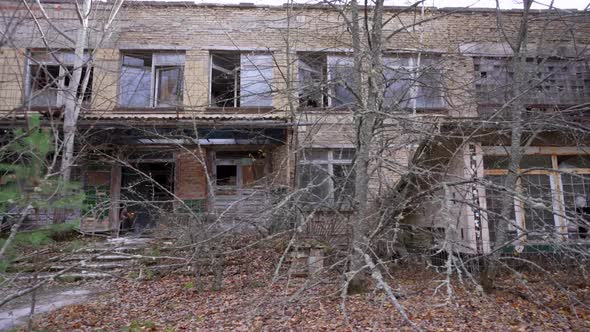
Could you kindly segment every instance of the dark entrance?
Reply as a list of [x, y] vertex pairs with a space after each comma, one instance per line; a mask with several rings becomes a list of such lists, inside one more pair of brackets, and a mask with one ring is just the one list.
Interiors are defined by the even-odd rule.
[[135, 232], [140, 233], [155, 226], [161, 213], [172, 210], [172, 193], [174, 189], [174, 163], [154, 162], [134, 163], [132, 167], [124, 167], [122, 171], [121, 202], [121, 226], [123, 230], [132, 230]]

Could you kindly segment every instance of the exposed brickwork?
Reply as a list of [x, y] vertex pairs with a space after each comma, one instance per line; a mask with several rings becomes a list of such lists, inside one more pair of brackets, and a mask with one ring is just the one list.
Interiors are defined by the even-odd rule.
[[22, 105], [23, 99], [23, 83], [26, 59], [25, 58], [26, 49], [8, 49], [2, 48], [0, 51], [0, 109], [11, 109]]
[[110, 184], [110, 180], [111, 176], [110, 170], [88, 170], [84, 173], [86, 173], [86, 185], [89, 186], [93, 187], [102, 186], [107, 186], [107, 189]]
[[193, 153], [185, 152], [180, 152], [176, 154], [175, 194], [181, 199], [205, 199], [207, 196], [207, 185], [205, 173], [205, 168], [202, 163], [204, 159], [198, 155], [197, 150]]

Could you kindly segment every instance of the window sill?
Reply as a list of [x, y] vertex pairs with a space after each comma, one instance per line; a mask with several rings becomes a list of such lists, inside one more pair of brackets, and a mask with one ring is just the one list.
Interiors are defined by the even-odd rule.
[[275, 108], [271, 106], [267, 106], [261, 107], [254, 106], [252, 107], [207, 107], [205, 110], [206, 113], [230, 114], [262, 114], [269, 113], [275, 111]]
[[183, 107], [126, 107], [118, 106], [113, 109], [113, 112], [120, 113], [172, 113], [176, 113], [184, 111]]

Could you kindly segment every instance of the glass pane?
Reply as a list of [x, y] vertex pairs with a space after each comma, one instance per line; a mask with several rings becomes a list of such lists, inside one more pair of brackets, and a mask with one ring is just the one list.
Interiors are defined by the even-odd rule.
[[509, 160], [508, 156], [496, 156], [484, 155], [483, 159], [484, 165], [484, 169], [507, 169], [509, 164]]
[[417, 86], [416, 105], [417, 108], [440, 108], [444, 107], [444, 102], [442, 90], [442, 75], [436, 68], [424, 68], [420, 72], [416, 82]]
[[331, 101], [331, 106], [353, 105], [356, 101], [353, 91], [354, 87], [354, 76], [353, 63], [351, 58], [343, 57], [329, 57], [328, 61], [331, 89], [330, 93]]
[[328, 150], [318, 149], [305, 149], [303, 152], [303, 160], [310, 161], [327, 161], [329, 160], [328, 155]]
[[[540, 155], [526, 155], [522, 157], [519, 167], [522, 169], [533, 168], [552, 168], [552, 162], [550, 156]], [[508, 169], [510, 160], [509, 156], [492, 156], [488, 155], [483, 157], [484, 165], [484, 169]]]
[[42, 66], [34, 65], [30, 66], [31, 82], [31, 92], [30, 101], [32, 106], [56, 106], [57, 103], [58, 85], [60, 66], [52, 65]]
[[159, 66], [181, 66], [185, 64], [185, 55], [183, 54], [171, 53], [154, 53], [153, 55], [153, 59], [154, 65]]
[[581, 168], [590, 168], [590, 156], [584, 155], [575, 155], [571, 156], [558, 156], [558, 165], [560, 169]]
[[355, 149], [346, 148], [344, 149], [334, 149], [333, 152], [333, 159], [338, 160], [352, 160], [354, 157], [355, 153]]
[[565, 212], [568, 223], [568, 230], [570, 233], [570, 237], [583, 239], [590, 238], [588, 233], [590, 229], [590, 175], [561, 174], [561, 178], [565, 208]]
[[547, 239], [551, 237], [555, 230], [555, 226], [553, 210], [553, 197], [550, 180], [550, 176], [546, 175], [525, 175], [521, 177], [522, 193], [525, 199], [524, 206], [525, 226], [528, 233], [528, 239]]
[[121, 84], [121, 89], [120, 102], [121, 106], [132, 107], [149, 107], [151, 94], [150, 92], [151, 86], [151, 67], [135, 67], [123, 65], [120, 84]]
[[176, 106], [182, 104], [182, 70], [178, 67], [171, 68], [158, 68], [157, 71], [158, 86], [157, 95], [157, 106]]
[[339, 204], [351, 205], [353, 201], [354, 195], [354, 171], [352, 165], [333, 165], [333, 177], [335, 201]]
[[520, 168], [552, 168], [552, 165], [551, 156], [547, 155], [527, 155], [522, 157], [520, 165]]
[[308, 165], [300, 165], [299, 187], [303, 192], [301, 197], [303, 202], [316, 203], [327, 201], [330, 194], [330, 178], [328, 170], [328, 165], [306, 164]]
[[412, 86], [413, 80], [411, 79], [411, 75], [409, 71], [405, 69], [390, 69], [386, 68], [384, 71], [384, 77], [385, 89], [383, 106], [387, 109], [395, 110], [396, 109], [409, 107], [412, 97]]
[[506, 177], [504, 176], [485, 176], [485, 180], [492, 182], [493, 186], [486, 187], [486, 194], [487, 216], [488, 225], [490, 240], [493, 245], [496, 241], [498, 232], [505, 232], [504, 240], [516, 239], [516, 229], [511, 225], [515, 220], [514, 197], [510, 194], [510, 208], [509, 220], [503, 217], [502, 210], [503, 199], [509, 194], [507, 191], [503, 190]]
[[240, 106], [272, 106], [272, 97], [271, 93], [272, 89], [273, 70], [274, 70], [272, 55], [263, 55], [241, 54], [240, 79]]

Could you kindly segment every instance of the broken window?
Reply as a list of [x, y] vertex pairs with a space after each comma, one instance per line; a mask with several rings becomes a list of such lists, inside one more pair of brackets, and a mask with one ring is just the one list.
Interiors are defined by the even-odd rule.
[[[389, 56], [383, 58], [383, 66], [384, 98], [382, 107], [387, 110], [396, 109], [423, 109], [444, 108], [445, 104], [442, 91], [442, 76], [438, 67], [436, 57], [416, 56]], [[329, 104], [333, 107], [356, 104], [355, 91], [354, 62], [352, 57], [342, 56], [327, 56], [327, 63], [330, 86]]]
[[[70, 83], [72, 74], [74, 70], [73, 64], [75, 59], [74, 53], [70, 52], [56, 52], [52, 53], [42, 52], [30, 52], [28, 71], [28, 94], [27, 102], [32, 106], [60, 107], [65, 103], [67, 88]], [[83, 66], [80, 81], [75, 98], [82, 98], [82, 104], [90, 103], [92, 92], [92, 78], [93, 70], [91, 69], [89, 73], [88, 82], [83, 92], [83, 83], [87, 73], [87, 67]], [[89, 61], [88, 55], [84, 55], [84, 64]]]
[[354, 192], [354, 172], [353, 167], [354, 149], [307, 149], [303, 151], [300, 162], [299, 177], [299, 186], [304, 192], [302, 199], [305, 203], [330, 206], [343, 206], [350, 207], [352, 203]]
[[150, 52], [138, 51], [123, 53], [121, 75], [121, 84], [119, 102], [120, 105], [126, 107], [176, 107], [182, 105], [184, 67], [185, 59], [185, 55], [180, 53], [164, 52]]
[[222, 107], [268, 107], [272, 106], [272, 83], [274, 66], [272, 56], [268, 54], [242, 53], [230, 52], [215, 52], [211, 53], [210, 94], [210, 102], [211, 106]]
[[298, 66], [299, 92], [299, 102], [301, 107], [310, 107], [314, 108], [321, 107], [325, 107], [328, 105], [328, 101], [326, 87], [327, 68], [326, 63], [327, 59], [325, 54], [304, 53], [299, 55]]
[[585, 61], [574, 59], [552, 58], [527, 58], [525, 62], [514, 64], [511, 58], [505, 58], [478, 57], [474, 59], [476, 97], [481, 102], [503, 103], [509, 100], [516, 90], [527, 92], [521, 98], [525, 103], [535, 105], [569, 105], [587, 102], [590, 100], [590, 68]]

